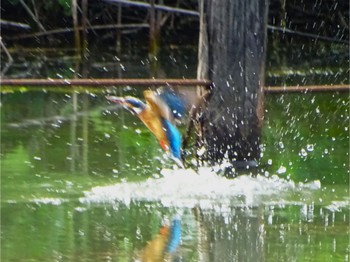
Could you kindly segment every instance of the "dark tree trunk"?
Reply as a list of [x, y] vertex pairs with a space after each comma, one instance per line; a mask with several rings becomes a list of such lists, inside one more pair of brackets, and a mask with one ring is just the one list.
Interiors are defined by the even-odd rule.
[[206, 107], [202, 112], [201, 121], [202, 136], [207, 149], [204, 159], [212, 163], [219, 163], [226, 159], [231, 162], [240, 161], [249, 163], [257, 161], [260, 155], [259, 148], [261, 125], [263, 109], [264, 68], [268, 0], [202, 0], [201, 7], [201, 34], [199, 48], [199, 64], [198, 77], [207, 77], [213, 82], [212, 93]]

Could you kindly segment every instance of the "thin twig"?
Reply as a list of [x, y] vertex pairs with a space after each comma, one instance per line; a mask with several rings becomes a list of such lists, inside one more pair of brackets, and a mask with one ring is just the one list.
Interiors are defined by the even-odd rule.
[[[98, 35], [97, 34], [93, 27], [88, 19], [86, 19], [86, 22], [89, 27], [89, 29], [91, 29], [94, 35]], [[82, 14], [83, 14], [83, 10], [78, 6], [77, 7], [78, 11]], [[82, 26], [81, 29], [78, 30], [84, 30]], [[80, 28], [79, 26], [78, 28]]]
[[[61, 28], [57, 29], [44, 32], [40, 32], [31, 34], [27, 34], [11, 37], [6, 37], [6, 39], [11, 40], [16, 40], [20, 39], [31, 38], [55, 34], [59, 34], [72, 32], [75, 30], [72, 28]], [[99, 25], [91, 26], [89, 29], [99, 30], [104, 29], [111, 29], [116, 28], [114, 29], [127, 28], [147, 28], [150, 26], [147, 24], [141, 23], [143, 24], [119, 24]], [[79, 30], [83, 30], [82, 26], [77, 28]]]
[[13, 63], [13, 59], [11, 55], [4, 44], [2, 40], [2, 38], [0, 35], [0, 43], [1, 51], [4, 51], [7, 57], [8, 57], [8, 61], [5, 65], [5, 66], [1, 71], [1, 76], [3, 76], [7, 71], [12, 64]]
[[[154, 5], [154, 8], [157, 10], [179, 13], [189, 15], [195, 16], [199, 16], [199, 12], [185, 9], [172, 7], [164, 5]], [[148, 8], [148, 9], [151, 8], [151, 4], [150, 4], [143, 2], [138, 1], [118, 0], [103, 0], [106, 2], [122, 4], [127, 5], [131, 5], [139, 7]]]
[[343, 26], [347, 29], [349, 29], [349, 26], [348, 21], [347, 23], [344, 17], [340, 11], [337, 12], [339, 13], [337, 13], [339, 17], [340, 21], [342, 25]]
[[32, 18], [37, 24], [42, 31], [45, 32], [46, 30], [43, 26], [39, 20], [34, 14], [31, 10], [23, 0], [20, 0], [20, 2], [22, 5], [26, 10]]
[[340, 39], [329, 37], [312, 34], [299, 31], [293, 30], [286, 28], [282, 27], [278, 27], [270, 25], [268, 25], [267, 28], [272, 31], [279, 31], [279, 32], [292, 34], [306, 37], [313, 38], [317, 40], [323, 40], [332, 42], [341, 43], [349, 45], [349, 41], [345, 41]]
[[9, 21], [1, 19], [0, 18], [0, 23], [1, 27], [5, 26], [12, 27], [16, 27], [28, 30], [32, 28], [27, 24], [17, 22]]

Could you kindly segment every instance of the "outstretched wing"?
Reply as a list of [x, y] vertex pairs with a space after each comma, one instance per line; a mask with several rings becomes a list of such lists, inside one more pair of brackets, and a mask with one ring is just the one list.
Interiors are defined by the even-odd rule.
[[171, 111], [175, 119], [180, 119], [185, 115], [187, 108], [187, 103], [184, 98], [180, 93], [174, 91], [169, 88], [159, 94], [159, 97], [167, 104]]

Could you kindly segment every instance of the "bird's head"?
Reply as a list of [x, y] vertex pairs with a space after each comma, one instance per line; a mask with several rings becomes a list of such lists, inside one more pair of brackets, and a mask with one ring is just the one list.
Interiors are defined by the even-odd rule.
[[136, 114], [138, 114], [142, 112], [146, 107], [146, 104], [140, 100], [134, 97], [129, 97], [131, 96], [126, 97], [108, 96], [106, 96], [107, 99], [112, 102], [123, 105], [124, 107], [128, 109], [132, 112]]

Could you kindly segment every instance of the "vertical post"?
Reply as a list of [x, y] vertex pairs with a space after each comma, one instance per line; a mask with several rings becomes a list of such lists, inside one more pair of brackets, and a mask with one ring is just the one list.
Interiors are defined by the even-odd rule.
[[229, 161], [234, 165], [242, 162], [244, 166], [256, 163], [260, 155], [259, 148], [263, 103], [264, 67], [268, 0], [201, 0], [201, 34], [199, 46], [199, 68], [198, 73], [199, 77], [207, 76], [213, 83], [211, 95], [206, 108], [202, 110], [201, 127], [207, 152], [202, 157], [212, 163], [220, 163], [225, 159]]
[[118, 55], [121, 53], [121, 49], [122, 33], [121, 29], [122, 19], [122, 5], [120, 4], [118, 4], [118, 6], [117, 13], [118, 11], [117, 23], [119, 26], [118, 30], [117, 28], [116, 41], [116, 51]]
[[149, 48], [151, 54], [154, 48], [155, 34], [155, 0], [150, 0], [150, 4], [151, 6], [149, 12]]
[[71, 5], [72, 11], [73, 24], [74, 30], [75, 42], [75, 46], [77, 54], [81, 55], [81, 48], [80, 35], [78, 21], [78, 14], [77, 12], [78, 8], [77, 4], [77, 0], [72, 0], [72, 7]]
[[153, 59], [153, 57], [157, 55], [159, 47], [158, 44], [159, 30], [157, 26], [157, 19], [155, 7], [155, 0], [150, 0], [150, 3], [151, 7], [149, 11], [149, 54], [151, 59]]
[[159, 52], [159, 40], [161, 24], [161, 12], [156, 10], [155, 6], [156, 2], [155, 0], [150, 0], [150, 3], [151, 7], [149, 13], [149, 42], [149, 51], [150, 69], [150, 73], [151, 77], [159, 78], [162, 75], [160, 71], [161, 70], [157, 56]]
[[83, 43], [82, 44], [83, 50], [84, 55], [87, 52], [85, 52], [88, 47], [88, 37], [87, 39], [88, 32], [87, 28], [88, 20], [88, 1], [86, 0], [82, 0], [82, 33]]
[[[82, 10], [82, 16], [81, 20], [82, 28], [82, 49], [83, 61], [81, 65], [82, 69], [81, 68], [81, 73], [83, 77], [87, 77], [88, 47], [88, 28], [87, 30], [88, 22], [88, 0], [81, 0]], [[88, 142], [89, 138], [88, 119], [88, 115], [84, 114], [82, 117], [82, 136], [83, 140], [82, 145], [82, 153], [81, 164], [82, 172], [86, 175], [88, 175], [89, 169], [89, 151]], [[89, 102], [88, 95], [84, 94], [82, 97], [82, 107], [83, 112], [87, 112], [89, 108]]]

